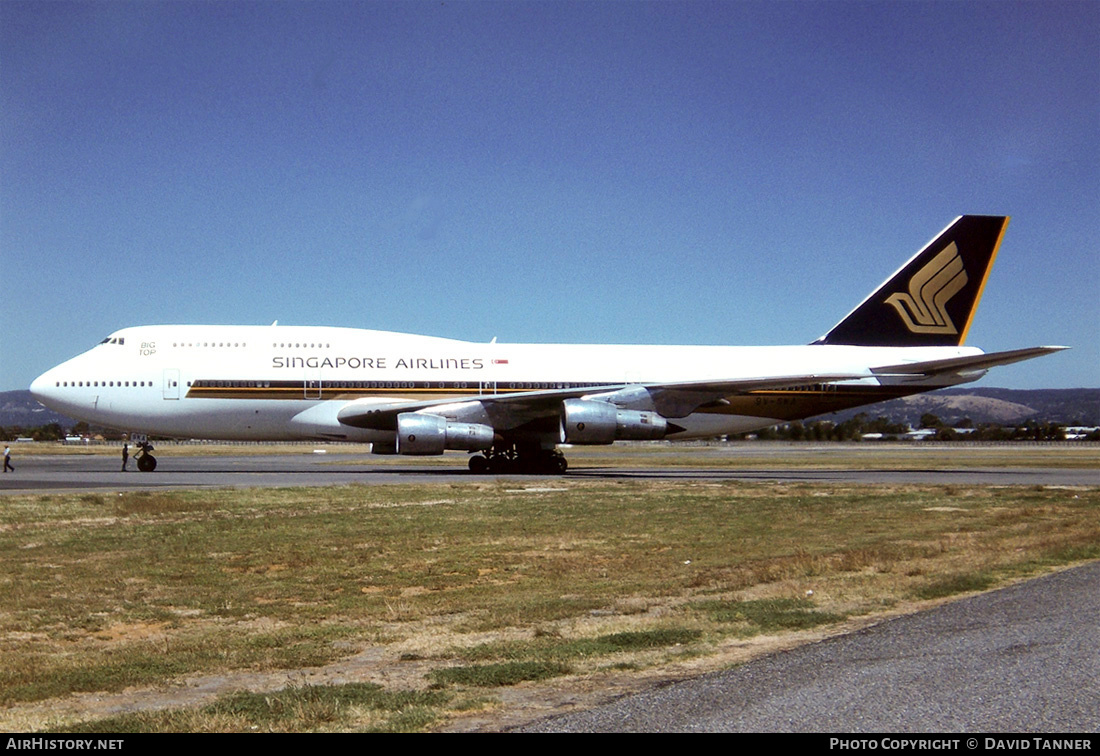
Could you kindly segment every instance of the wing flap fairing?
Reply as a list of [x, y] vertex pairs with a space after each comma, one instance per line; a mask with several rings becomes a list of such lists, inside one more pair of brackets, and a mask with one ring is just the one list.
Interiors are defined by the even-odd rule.
[[778, 389], [867, 378], [868, 373], [843, 373], [776, 376], [720, 381], [709, 380], [663, 383], [648, 383], [594, 386], [564, 389], [551, 389], [487, 395], [468, 400], [449, 399], [380, 403], [375, 400], [352, 401], [337, 413], [339, 422], [349, 426], [379, 430], [397, 430], [397, 415], [414, 412], [437, 414], [462, 421], [488, 423], [498, 430], [516, 427], [546, 417], [559, 415], [564, 400], [579, 399], [608, 402], [624, 409], [655, 411], [665, 418], [684, 418], [702, 406], [721, 401], [726, 397], [758, 390]]

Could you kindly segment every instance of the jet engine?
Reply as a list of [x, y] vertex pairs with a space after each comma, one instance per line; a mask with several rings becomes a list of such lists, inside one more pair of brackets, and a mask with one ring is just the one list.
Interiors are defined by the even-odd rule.
[[492, 448], [494, 432], [490, 425], [450, 422], [445, 418], [437, 415], [414, 413], [402, 413], [397, 416], [396, 452], [400, 454], [411, 455], [440, 455], [446, 450], [482, 450]]
[[610, 444], [617, 440], [651, 440], [663, 438], [668, 433], [668, 422], [656, 412], [624, 410], [608, 402], [579, 399], [569, 399], [562, 402], [560, 439], [563, 443], [582, 444]]

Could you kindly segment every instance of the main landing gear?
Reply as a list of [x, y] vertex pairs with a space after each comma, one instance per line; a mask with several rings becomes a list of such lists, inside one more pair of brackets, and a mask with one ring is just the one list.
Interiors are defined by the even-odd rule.
[[556, 449], [529, 448], [512, 445], [507, 447], [494, 447], [490, 450], [473, 456], [469, 460], [469, 469], [473, 474], [563, 474], [567, 469], [567, 462], [563, 454]]

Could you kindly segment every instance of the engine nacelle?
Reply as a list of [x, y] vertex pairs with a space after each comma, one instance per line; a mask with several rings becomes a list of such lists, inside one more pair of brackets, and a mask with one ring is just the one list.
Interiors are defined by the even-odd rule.
[[396, 443], [374, 442], [371, 445], [371, 453], [377, 455], [397, 455]]
[[617, 411], [616, 440], [655, 440], [663, 438], [668, 433], [668, 424], [666, 419], [656, 412], [646, 411], [621, 410]]
[[651, 440], [663, 438], [668, 432], [668, 422], [656, 412], [623, 410], [608, 402], [577, 399], [569, 399], [562, 402], [560, 439], [563, 443], [580, 444], [610, 444], [617, 440]]
[[414, 413], [402, 413], [397, 416], [396, 453], [407, 455], [441, 455], [446, 449], [471, 451], [492, 448], [494, 432], [492, 428], [486, 425], [450, 422], [438, 415]]
[[481, 424], [452, 422], [448, 421], [446, 425], [446, 436], [445, 449], [473, 451], [490, 449], [493, 445], [495, 433], [492, 427]]

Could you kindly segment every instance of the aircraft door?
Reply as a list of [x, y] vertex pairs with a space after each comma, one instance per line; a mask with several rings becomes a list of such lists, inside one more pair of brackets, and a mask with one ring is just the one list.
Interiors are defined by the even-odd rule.
[[179, 380], [179, 369], [165, 369], [163, 372], [163, 398], [166, 400], [178, 400], [180, 397]]
[[304, 399], [320, 399], [322, 392], [322, 382], [320, 368], [307, 370], [304, 380]]

